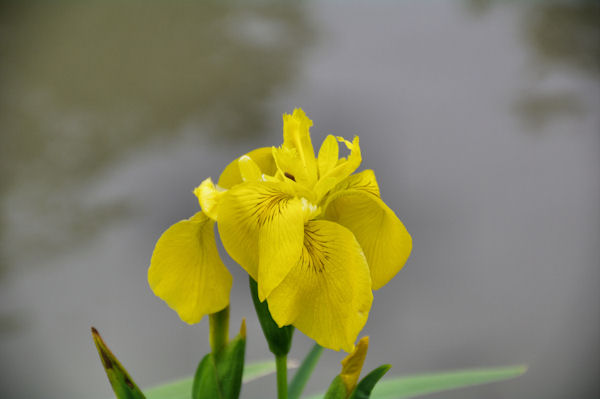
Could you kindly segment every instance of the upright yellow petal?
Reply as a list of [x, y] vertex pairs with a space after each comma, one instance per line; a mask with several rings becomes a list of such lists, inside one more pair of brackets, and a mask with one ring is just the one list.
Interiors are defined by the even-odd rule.
[[379, 289], [390, 281], [404, 265], [410, 254], [412, 247], [412, 241], [411, 237], [402, 223], [395, 214], [379, 197], [379, 190], [372, 171], [365, 171], [347, 179], [339, 184], [329, 196], [325, 208], [325, 218], [339, 223], [352, 231], [363, 249], [369, 265], [374, 289]]
[[311, 140], [309, 130], [314, 124], [306, 115], [302, 109], [295, 109], [292, 115], [286, 114], [283, 115], [283, 136], [284, 140], [283, 145], [284, 148], [293, 149], [297, 152], [300, 163], [305, 168], [309, 186], [311, 186], [316, 182], [317, 176], [317, 165]]
[[369, 336], [360, 339], [354, 350], [347, 357], [342, 360], [342, 372], [339, 374], [346, 388], [346, 392], [350, 394], [357, 384], [367, 353], [369, 342]]
[[283, 146], [280, 148], [273, 147], [272, 154], [274, 159], [280, 176], [285, 180], [296, 182], [308, 188], [310, 188], [314, 182], [309, 175], [305, 166], [301, 161], [298, 153], [296, 149]]
[[[272, 154], [272, 147], [262, 147], [244, 154], [252, 159], [260, 169], [263, 174], [273, 176], [277, 170]], [[227, 189], [233, 187], [233, 186], [243, 182], [239, 167], [238, 158], [233, 161], [224, 169], [219, 178], [218, 183], [219, 186]]]
[[318, 199], [320, 199], [324, 196], [340, 182], [349, 176], [359, 167], [362, 160], [361, 152], [359, 142], [359, 137], [355, 136], [352, 143], [338, 136], [338, 141], [343, 142], [350, 151], [350, 153], [347, 159], [340, 158], [335, 167], [330, 168], [328, 172], [321, 176], [314, 188]]
[[217, 252], [213, 228], [214, 222], [200, 211], [189, 219], [178, 222], [165, 231], [156, 244], [148, 272], [149, 285], [155, 294], [166, 302], [170, 307], [176, 311], [182, 320], [190, 324], [199, 322], [204, 315], [217, 312], [229, 305], [229, 295], [232, 284], [232, 276], [222, 262]]
[[225, 250], [258, 282], [259, 297], [262, 301], [270, 291], [280, 283], [292, 267], [302, 250], [304, 214], [307, 210], [302, 200], [294, 196], [284, 183], [267, 182], [255, 183], [250, 182], [237, 185], [225, 195], [220, 206], [218, 228]]
[[238, 163], [241, 177], [243, 181], [261, 181], [262, 172], [257, 164], [247, 155], [243, 155], [238, 159]]
[[273, 318], [280, 327], [291, 324], [322, 346], [335, 350], [343, 349], [349, 352], [353, 349], [355, 339], [366, 322], [372, 301], [371, 281], [367, 263], [360, 246], [350, 231], [338, 224], [329, 221], [318, 220], [309, 222], [305, 225], [304, 240], [301, 257], [283, 281], [272, 292], [267, 298], [269, 309]]
[[328, 135], [321, 145], [318, 156], [318, 162], [319, 176], [324, 176], [335, 167], [338, 161], [339, 155], [339, 148], [338, 143], [336, 139], [333, 135]]

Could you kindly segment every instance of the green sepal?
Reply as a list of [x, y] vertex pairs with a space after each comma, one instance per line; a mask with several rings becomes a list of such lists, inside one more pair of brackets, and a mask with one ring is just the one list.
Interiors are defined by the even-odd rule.
[[288, 399], [299, 399], [322, 353], [323, 349], [319, 344], [315, 344], [302, 363], [291, 381], [288, 391]]
[[256, 281], [249, 276], [250, 287], [252, 299], [256, 310], [257, 315], [270, 350], [275, 356], [282, 356], [287, 355], [291, 347], [292, 338], [294, 330], [294, 327], [290, 325], [279, 328], [277, 324], [273, 319], [269, 311], [267, 301], [261, 302], [258, 297], [258, 289]]
[[196, 372], [192, 390], [192, 399], [209, 399], [213, 398], [226, 399], [237, 399], [240, 393], [244, 368], [244, 364], [246, 337], [246, 332], [245, 321], [242, 321], [240, 333], [221, 350], [216, 356], [212, 353], [205, 356], [200, 363]]
[[323, 399], [346, 399], [347, 396], [346, 387], [343, 381], [339, 375], [334, 378], [327, 391]]
[[349, 399], [369, 399], [372, 391], [375, 386], [379, 381], [389, 370], [393, 366], [389, 365], [382, 365], [372, 371], [368, 374], [358, 383], [356, 387], [350, 395]]
[[141, 391], [134, 382], [126, 370], [106, 345], [97, 330], [93, 326], [91, 329], [94, 342], [97, 349], [104, 368], [110, 383], [117, 399], [145, 399], [145, 397]]

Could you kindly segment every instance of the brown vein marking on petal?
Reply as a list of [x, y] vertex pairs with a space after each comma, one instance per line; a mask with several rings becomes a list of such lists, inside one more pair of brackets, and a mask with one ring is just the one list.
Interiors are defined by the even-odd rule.
[[287, 194], [278, 192], [272, 192], [268, 193], [262, 194], [259, 197], [259, 205], [254, 208], [250, 216], [255, 219], [258, 226], [261, 227], [268, 223], [273, 221], [274, 217], [281, 215], [283, 209], [288, 203], [291, 198], [291, 196]]
[[374, 183], [363, 177], [361, 177], [360, 180], [345, 181], [339, 184], [336, 188], [338, 191], [345, 190], [361, 190], [373, 195], [379, 198], [380, 196], [379, 189], [376, 183]]
[[301, 263], [304, 268], [309, 269], [314, 272], [321, 273], [325, 271], [325, 266], [331, 257], [327, 247], [323, 246], [322, 242], [325, 242], [324, 235], [315, 230], [313, 230], [305, 224], [304, 244], [301, 259]]

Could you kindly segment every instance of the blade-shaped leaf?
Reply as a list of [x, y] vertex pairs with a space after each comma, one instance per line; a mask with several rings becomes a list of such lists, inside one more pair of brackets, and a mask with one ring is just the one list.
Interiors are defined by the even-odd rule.
[[431, 393], [477, 385], [509, 379], [522, 375], [526, 370], [525, 366], [482, 369], [463, 370], [443, 373], [427, 374], [396, 378], [380, 382], [373, 391], [372, 396], [373, 399], [395, 399], [415, 397]]
[[141, 391], [133, 381], [126, 370], [110, 350], [105, 343], [96, 329], [93, 326], [91, 329], [94, 342], [99, 354], [106, 373], [117, 399], [143, 399], [145, 398]]
[[[496, 368], [487, 368], [455, 371], [440, 373], [434, 373], [400, 377], [384, 380], [378, 383], [371, 395], [371, 399], [399, 399], [410, 398], [437, 392], [483, 384], [505, 380], [517, 377], [526, 372], [526, 366], [521, 365], [519, 366]], [[310, 396], [309, 399], [319, 399], [323, 398], [323, 393]]]
[[269, 360], [245, 365], [243, 377], [243, 384], [257, 379], [267, 375], [273, 374], [276, 370], [276, 364], [274, 360]]
[[291, 381], [288, 391], [288, 399], [296, 399], [300, 398], [301, 394], [313, 371], [322, 353], [323, 349], [319, 344], [315, 344], [302, 363]]
[[350, 399], [368, 399], [371, 397], [371, 393], [373, 389], [378, 382], [387, 372], [391, 367], [391, 365], [382, 365], [372, 371], [368, 374], [359, 382], [354, 390], [350, 396]]
[[[146, 399], [189, 399], [193, 383], [193, 377], [188, 377], [151, 388], [145, 391]], [[244, 365], [243, 383], [249, 382], [270, 374], [274, 373], [276, 369], [275, 361], [269, 360]]]

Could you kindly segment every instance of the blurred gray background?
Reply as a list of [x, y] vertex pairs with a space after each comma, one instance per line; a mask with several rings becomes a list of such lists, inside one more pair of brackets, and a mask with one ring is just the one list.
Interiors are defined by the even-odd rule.
[[[404, 270], [377, 294], [364, 334], [372, 337], [365, 369], [392, 362], [394, 375], [472, 367], [527, 363], [531, 368], [524, 377], [512, 381], [429, 396], [433, 398], [596, 398], [600, 396], [600, 300], [597, 287], [600, 280], [600, 7], [595, 3], [561, 3], [501, 4], [482, 1], [412, 2], [375, 4], [330, 2], [264, 3], [242, 6], [180, 2], [126, 3], [3, 3], [0, 7], [0, 394], [1, 398], [108, 398], [112, 395], [91, 340], [89, 327], [94, 324], [142, 387], [192, 374], [201, 356], [208, 351], [208, 325], [187, 326], [149, 290], [145, 274], [156, 239], [169, 226], [199, 209], [191, 190], [207, 176], [217, 177], [226, 163], [250, 149], [281, 143], [281, 114], [302, 106], [314, 121], [313, 142], [318, 146], [326, 134], [360, 135], [365, 167], [376, 170], [384, 200], [395, 210], [413, 236], [414, 250]], [[232, 297], [232, 330], [244, 316], [248, 318], [248, 361], [270, 358], [249, 299], [246, 274], [225, 256], [235, 279]], [[310, 392], [324, 390], [337, 371], [344, 353], [326, 352], [311, 383]], [[244, 398], [275, 397], [275, 382], [272, 376], [243, 387]], [[291, 357], [301, 358], [312, 343], [297, 332]]]

